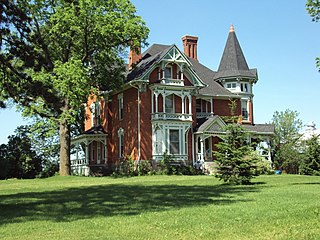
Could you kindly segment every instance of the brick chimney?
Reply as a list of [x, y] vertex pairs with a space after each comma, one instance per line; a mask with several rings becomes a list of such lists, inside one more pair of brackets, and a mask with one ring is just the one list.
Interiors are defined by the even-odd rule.
[[197, 45], [198, 37], [186, 35], [182, 37], [183, 44], [184, 50], [184, 52], [187, 56], [196, 60], [198, 60], [197, 57]]
[[129, 60], [128, 67], [130, 71], [134, 66], [135, 65], [142, 59], [141, 47], [140, 47], [136, 50], [132, 47], [130, 47], [129, 58]]

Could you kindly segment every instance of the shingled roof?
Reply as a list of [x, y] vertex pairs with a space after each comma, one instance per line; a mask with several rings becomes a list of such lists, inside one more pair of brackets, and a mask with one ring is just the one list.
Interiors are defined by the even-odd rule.
[[199, 92], [202, 95], [216, 96], [231, 97], [236, 97], [238, 96], [226, 89], [214, 80], [216, 73], [210, 69], [205, 66], [201, 64], [196, 60], [189, 58], [190, 62], [192, 63], [192, 67], [201, 79], [207, 86], [207, 87], [200, 89]]
[[[220, 96], [235, 97], [237, 96], [226, 89], [218, 83], [214, 81], [215, 72], [201, 64], [196, 60], [193, 59], [186, 56], [190, 61], [192, 65], [192, 68], [204, 83], [208, 86], [200, 90], [199, 94], [214, 96]], [[153, 64], [155, 62], [163, 56], [172, 46], [172, 45], [153, 44], [143, 53], [141, 61], [134, 67], [132, 71], [128, 72], [127, 77], [127, 82], [138, 78], [144, 74]]]
[[151, 46], [143, 53], [142, 58], [134, 68], [127, 75], [127, 82], [138, 78], [144, 74], [153, 64], [155, 62], [163, 56], [172, 45], [168, 45], [154, 44]]
[[262, 134], [274, 134], [275, 132], [275, 128], [273, 124], [259, 124], [249, 125], [243, 124], [242, 126], [247, 130], [250, 132]]
[[257, 69], [249, 69], [248, 65], [245, 58], [238, 40], [234, 30], [233, 24], [231, 27], [222, 57], [220, 63], [219, 67], [214, 79], [217, 80], [224, 78], [237, 77], [245, 77], [257, 79]]

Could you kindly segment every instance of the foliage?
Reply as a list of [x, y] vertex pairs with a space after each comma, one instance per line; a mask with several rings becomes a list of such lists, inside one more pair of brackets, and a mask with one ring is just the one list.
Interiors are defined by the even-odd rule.
[[152, 166], [150, 162], [146, 160], [140, 160], [138, 164], [137, 163], [136, 171], [136, 175], [141, 176], [154, 174], [152, 173], [154, 172]]
[[313, 136], [312, 138], [306, 141], [305, 156], [301, 164], [299, 171], [300, 174], [307, 175], [315, 175], [320, 176], [320, 141], [319, 136]]
[[309, 14], [312, 18], [312, 21], [318, 22], [320, 19], [320, 4], [319, 0], [307, 0], [306, 7], [307, 10]]
[[120, 160], [116, 167], [115, 172], [114, 170], [113, 176], [117, 177], [121, 177], [126, 176], [126, 177], [135, 176], [135, 165], [133, 160], [131, 156], [126, 156], [125, 158], [121, 159]]
[[31, 116], [36, 115], [54, 123], [60, 134], [60, 175], [70, 175], [70, 126], [80, 121], [81, 111], [90, 93], [95, 93], [99, 90], [108, 90], [116, 88], [122, 84], [124, 68], [123, 56], [130, 45], [137, 49], [140, 43], [144, 44], [148, 34], [148, 30], [141, 18], [135, 14], [136, 10], [129, 0], [80, 0], [70, 1], [66, 0], [50, 1], [35, 0], [9, 1], [1, 1], [0, 36], [0, 103], [7, 99], [11, 99], [23, 109], [25, 114]]
[[[317, 22], [320, 20], [320, 1], [318, 0], [307, 0], [306, 7], [308, 14], [312, 17], [312, 21]], [[320, 59], [318, 56], [316, 59], [316, 66], [319, 70], [320, 72]]]
[[255, 151], [251, 151], [245, 158], [249, 158], [252, 162], [256, 162], [256, 167], [254, 171], [255, 171], [254, 175], [256, 176], [265, 174], [266, 175], [272, 174], [274, 173], [273, 169], [271, 165], [271, 162], [269, 161], [265, 158], [261, 156]]
[[28, 134], [28, 126], [19, 126], [16, 131], [16, 135], [12, 135], [8, 137], [8, 145], [2, 144], [1, 147], [0, 159], [0, 163], [2, 170], [0, 176], [1, 179], [10, 178], [34, 178], [42, 171], [43, 159], [37, 155], [36, 151], [32, 149], [31, 141], [27, 134]]
[[257, 163], [259, 159], [252, 154], [254, 150], [247, 141], [248, 137], [247, 134], [241, 125], [235, 124], [230, 124], [225, 127], [226, 136], [224, 137], [224, 141], [219, 142], [217, 145], [218, 151], [215, 153], [217, 165], [217, 170], [215, 176], [227, 183], [240, 184], [249, 184], [251, 179], [259, 172], [256, 171]]
[[299, 164], [301, 160], [301, 155], [299, 151], [300, 146], [299, 139], [301, 136], [299, 133], [302, 127], [302, 122], [299, 118], [299, 113], [288, 109], [280, 112], [276, 111], [274, 114], [272, 119], [272, 123], [275, 127], [275, 137], [274, 141], [275, 143], [273, 155], [274, 154], [273, 160], [275, 168], [279, 169], [284, 170], [288, 173], [298, 173]]

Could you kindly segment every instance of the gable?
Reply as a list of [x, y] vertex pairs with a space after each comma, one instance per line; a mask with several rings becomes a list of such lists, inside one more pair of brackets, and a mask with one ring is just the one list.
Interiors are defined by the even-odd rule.
[[[162, 70], [166, 68], [166, 66], [174, 64], [175, 65], [177, 65], [177, 67], [188, 79], [193, 86], [205, 87], [206, 85], [192, 68], [192, 64], [188, 58], [188, 57], [177, 48], [176, 45], [173, 45], [166, 49], [162, 52], [158, 53], [156, 58], [153, 59], [156, 61], [153, 61], [151, 67], [150, 64], [148, 68], [139, 78], [138, 76], [137, 80], [150, 80], [151, 75], [154, 75], [154, 71], [158, 68], [162, 69]], [[189, 85], [191, 84], [186, 84]]]
[[197, 131], [198, 132], [202, 132], [219, 133], [223, 133], [225, 128], [226, 124], [220, 117], [216, 115], [217, 116], [210, 117], [202, 124], [200, 126]]

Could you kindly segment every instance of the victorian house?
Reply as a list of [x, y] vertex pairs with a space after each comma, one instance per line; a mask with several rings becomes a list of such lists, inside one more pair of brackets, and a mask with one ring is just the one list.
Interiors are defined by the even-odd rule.
[[270, 139], [274, 133], [273, 125], [266, 124], [255, 124], [253, 110], [253, 86], [258, 80], [257, 70], [249, 68], [235, 33], [233, 26], [231, 27], [218, 70], [214, 71], [201, 64], [197, 56], [198, 38], [193, 36], [186, 36], [182, 38], [183, 52], [175, 45], [166, 45], [154, 44], [140, 55], [130, 50], [128, 68], [125, 81], [122, 88], [115, 91], [101, 93], [102, 97], [89, 98], [86, 111], [88, 116], [83, 134], [73, 139], [72, 144], [75, 150], [72, 156], [72, 169], [75, 173], [87, 175], [97, 167], [110, 169], [122, 158], [129, 155], [135, 160], [150, 160], [156, 163], [162, 159], [165, 152], [171, 155], [177, 163], [205, 167], [214, 162], [214, 153], [217, 143], [222, 140], [224, 133], [224, 127], [228, 122], [228, 117], [232, 116], [250, 132], [250, 140], [259, 142], [257, 149], [261, 155], [271, 160], [270, 149]]

